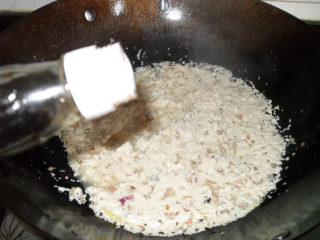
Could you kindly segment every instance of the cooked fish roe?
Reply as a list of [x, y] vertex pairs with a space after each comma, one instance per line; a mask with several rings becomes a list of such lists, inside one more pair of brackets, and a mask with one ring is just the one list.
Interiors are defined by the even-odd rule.
[[135, 73], [140, 99], [123, 106], [116, 112], [106, 117], [90, 122], [80, 122], [69, 128], [62, 134], [69, 157], [69, 162], [76, 175], [84, 182], [86, 192], [90, 197], [90, 206], [97, 216], [135, 233], [158, 236], [171, 236], [181, 234], [192, 234], [216, 226], [224, 225], [244, 216], [260, 204], [268, 192], [276, 187], [287, 142], [279, 133], [277, 126], [277, 117], [273, 114], [271, 101], [267, 99], [253, 87], [246, 84], [243, 80], [234, 78], [231, 73], [222, 67], [205, 64], [197, 64], [193, 63], [182, 65], [169, 62], [163, 62], [150, 67], [139, 67]]

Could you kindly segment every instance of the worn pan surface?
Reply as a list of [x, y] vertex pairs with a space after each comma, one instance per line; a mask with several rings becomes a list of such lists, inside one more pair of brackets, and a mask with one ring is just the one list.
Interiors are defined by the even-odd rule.
[[[221, 65], [231, 70], [235, 76], [251, 80], [259, 90], [263, 91], [267, 97], [273, 99], [273, 105], [280, 105], [281, 126], [286, 126], [291, 119], [292, 128], [291, 133], [297, 144], [288, 149], [289, 162], [284, 163], [283, 178], [277, 191], [271, 194], [271, 198], [245, 217], [224, 227], [211, 229], [192, 236], [192, 239], [274, 239], [280, 234], [292, 239], [320, 222], [320, 147], [319, 143], [320, 127], [320, 93], [320, 37], [303, 23], [289, 15], [262, 2], [254, 0], [209, 0], [193, 1], [172, 0], [169, 10], [160, 12], [157, 0], [92, 0], [88, 1], [62, 0], [51, 4], [25, 17], [0, 35], [0, 65], [57, 59], [64, 52], [95, 43], [102, 45], [109, 43], [111, 38], [122, 43], [135, 67], [165, 60], [177, 61], [181, 60], [210, 63]], [[66, 154], [58, 138], [53, 138], [43, 145], [7, 160], [0, 161], [0, 203], [37, 228], [55, 238], [66, 239], [76, 239], [93, 236], [103, 239], [135, 239], [143, 236], [134, 235], [95, 218], [87, 206], [79, 206], [68, 201], [67, 196], [57, 192], [53, 185], [68, 187], [81, 185], [72, 181], [72, 171], [67, 165]], [[54, 166], [56, 177], [52, 178], [47, 166]], [[146, 52], [140, 60], [136, 59], [140, 48]], [[88, 8], [87, 16], [95, 17], [94, 21], [88, 21], [84, 15]], [[67, 172], [59, 172], [63, 168]], [[176, 239], [184, 238], [179, 235]]]

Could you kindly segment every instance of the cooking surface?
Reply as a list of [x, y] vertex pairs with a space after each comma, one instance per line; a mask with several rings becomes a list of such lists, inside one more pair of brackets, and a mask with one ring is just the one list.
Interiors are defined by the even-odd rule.
[[[286, 199], [288, 200], [281, 204], [283, 209], [287, 206], [285, 205], [298, 206], [299, 204], [300, 208], [298, 208], [302, 211], [307, 211], [308, 208], [302, 204], [300, 204], [300, 201], [294, 202], [293, 202], [291, 197], [290, 196], [291, 192], [295, 192], [294, 191], [293, 187], [292, 189], [290, 188], [288, 192], [283, 191], [283, 194], [280, 196], [283, 198], [288, 198]], [[305, 225], [300, 229], [299, 230], [299, 232], [304, 231], [308, 228], [305, 226], [313, 227], [317, 226], [316, 225], [316, 220], [315, 220], [305, 223]], [[15, 17], [9, 16], [5, 16], [3, 20], [9, 23], [15, 20]], [[305, 195], [311, 196], [310, 195], [311, 193], [309, 188], [308, 187], [304, 187], [303, 187], [302, 191], [305, 191]], [[44, 149], [52, 144], [56, 144], [56, 140], [52, 139], [48, 144], [43, 146]], [[300, 189], [305, 184], [308, 186], [308, 179], [305, 179], [304, 181], [300, 183]], [[297, 229], [290, 229], [292, 233], [291, 235], [295, 235], [298, 230]], [[277, 208], [273, 208], [275, 214], [280, 214], [280, 212]], [[217, 230], [212, 232], [213, 235], [220, 234], [219, 229]], [[290, 214], [284, 214], [286, 218], [287, 217], [290, 218]], [[4, 24], [0, 25], [1, 27], [5, 27], [5, 22]], [[34, 160], [34, 164], [37, 165], [36, 161], [38, 160]], [[279, 234], [283, 234], [286, 232], [279, 232]], [[51, 156], [50, 159], [54, 159], [54, 156]], [[277, 199], [275, 199], [275, 200], [271, 202], [277, 202]], [[299, 189], [299, 185], [295, 187]], [[4, 21], [0, 21], [1, 24]], [[320, 27], [316, 27], [317, 30]], [[303, 198], [303, 193], [301, 196]]]

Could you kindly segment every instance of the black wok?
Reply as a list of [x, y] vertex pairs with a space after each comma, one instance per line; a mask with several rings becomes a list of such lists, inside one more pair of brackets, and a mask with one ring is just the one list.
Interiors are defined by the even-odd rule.
[[[206, 62], [223, 66], [232, 71], [235, 76], [252, 81], [254, 85], [283, 110], [280, 114], [282, 127], [287, 127], [290, 118], [292, 126], [290, 133], [296, 140], [296, 144], [288, 148], [289, 161], [285, 162], [281, 181], [278, 185], [278, 190], [270, 194], [271, 199], [267, 199], [263, 204], [245, 217], [224, 227], [215, 228], [187, 237], [191, 239], [276, 239], [282, 235], [291, 240], [320, 223], [320, 118], [319, 114], [320, 106], [320, 38], [318, 34], [297, 19], [275, 8], [257, 0], [206, 0], [192, 1], [172, 0], [169, 10], [160, 12], [157, 0], [92, 0], [88, 1], [62, 0], [53, 3], [28, 15], [0, 34], [0, 65], [57, 59], [64, 52], [95, 43], [102, 45], [109, 43], [111, 38], [122, 43], [135, 67], [165, 60], [177, 61], [181, 58], [186, 61]], [[31, 225], [55, 238], [64, 239], [76, 239], [81, 238], [77, 233], [88, 229], [105, 237], [99, 239], [137, 239], [143, 237], [132, 234], [96, 218], [88, 207], [69, 202], [66, 195], [58, 193], [54, 185], [66, 187], [81, 186], [79, 182], [73, 182], [72, 171], [67, 164], [66, 155], [59, 139], [55, 137], [44, 144], [22, 154], [0, 161], [0, 204], [9, 209]], [[140, 48], [147, 52], [140, 60], [135, 59]], [[48, 166], [55, 166], [56, 179], [51, 177]], [[75, 230], [74, 223], [84, 225]], [[175, 239], [184, 238], [178, 235]], [[67, 172], [59, 172], [63, 168]]]

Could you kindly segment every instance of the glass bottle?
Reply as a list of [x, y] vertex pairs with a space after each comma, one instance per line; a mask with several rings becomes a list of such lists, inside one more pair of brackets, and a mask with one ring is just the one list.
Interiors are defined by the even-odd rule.
[[136, 97], [135, 85], [132, 67], [120, 44], [113, 44], [103, 48], [92, 46], [70, 52], [62, 56], [60, 60], [48, 62], [5, 66], [0, 68], [0, 157], [18, 153], [45, 141], [65, 127], [81, 119], [91, 119], [96, 118], [115, 110], [117, 104], [126, 102]]

